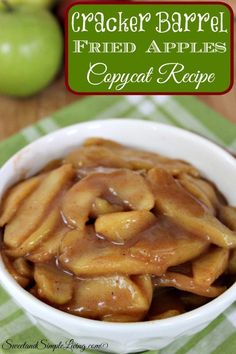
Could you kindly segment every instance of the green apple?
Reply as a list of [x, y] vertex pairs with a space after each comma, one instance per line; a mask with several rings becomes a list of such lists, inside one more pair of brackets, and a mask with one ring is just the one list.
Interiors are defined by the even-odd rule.
[[53, 79], [61, 66], [63, 53], [63, 36], [59, 25], [55, 17], [48, 11], [44, 10], [34, 11], [23, 9], [19, 9], [12, 11], [0, 11], [0, 93], [14, 96], [23, 97], [32, 95], [40, 91], [48, 85]]
[[[61, 0], [7, 0], [9, 4], [13, 9], [19, 7], [23, 6], [26, 7], [31, 7], [36, 9], [43, 8], [50, 8], [56, 4], [56, 3]], [[0, 9], [4, 9], [4, 5], [2, 1], [0, 0]]]

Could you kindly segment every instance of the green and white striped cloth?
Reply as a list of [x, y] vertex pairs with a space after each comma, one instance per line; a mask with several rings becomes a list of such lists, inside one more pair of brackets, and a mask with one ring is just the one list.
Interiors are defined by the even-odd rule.
[[[33, 125], [24, 129], [10, 138], [0, 143], [0, 164], [4, 163], [7, 159], [22, 147], [43, 135], [65, 126], [88, 120], [115, 118], [137, 118], [155, 121], [177, 126], [199, 133], [236, 152], [236, 126], [221, 117], [192, 96], [188, 97], [150, 96], [95, 96], [78, 101]], [[49, 331], [45, 332], [36, 325], [33, 320], [28, 318], [22, 310], [13, 302], [8, 294], [0, 286], [0, 353], [31, 354], [48, 353], [82, 353], [81, 349], [72, 350], [53, 347], [61, 342], [65, 343], [66, 339]], [[148, 353], [171, 354], [236, 354], [236, 302], [205, 329], [197, 334], [189, 337], [183, 337], [167, 347], [159, 351], [153, 351]], [[31, 344], [37, 343], [39, 341], [38, 349], [27, 349], [23, 342]], [[21, 344], [21, 347], [10, 348], [10, 344]], [[89, 349], [83, 353], [92, 353]]]

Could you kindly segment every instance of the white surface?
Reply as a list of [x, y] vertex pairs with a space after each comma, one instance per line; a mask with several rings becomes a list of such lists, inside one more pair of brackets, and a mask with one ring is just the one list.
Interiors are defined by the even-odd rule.
[[[34, 174], [50, 161], [62, 157], [74, 148], [78, 146], [88, 137], [96, 136], [113, 139], [124, 144], [160, 153], [170, 157], [186, 160], [196, 166], [204, 175], [215, 183], [227, 198], [229, 202], [236, 205], [236, 160], [218, 146], [196, 135], [177, 128], [161, 124], [137, 120], [113, 120], [97, 121], [83, 123], [60, 130], [38, 140], [19, 152], [3, 166], [0, 172], [0, 198], [7, 188], [18, 181], [24, 176], [29, 176]], [[200, 330], [206, 326], [229, 306], [236, 298], [236, 284], [216, 299], [198, 309], [173, 318], [147, 322], [122, 324], [101, 322], [77, 317], [57, 310], [47, 305], [35, 298], [16, 283], [5, 269], [0, 259], [0, 278], [2, 284], [16, 302], [39, 321], [41, 326], [48, 328], [56, 333], [62, 332], [64, 336], [74, 337], [79, 343], [88, 344], [106, 342], [109, 346], [108, 351], [119, 353], [137, 352], [149, 349], [158, 349], [167, 345], [177, 338], [183, 335], [190, 335]]]

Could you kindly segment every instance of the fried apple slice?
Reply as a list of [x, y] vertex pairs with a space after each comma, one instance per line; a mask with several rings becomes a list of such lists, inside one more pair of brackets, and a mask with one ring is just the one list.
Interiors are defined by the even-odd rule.
[[236, 247], [236, 234], [229, 229], [207, 211], [205, 207], [182, 187], [179, 182], [174, 179], [170, 174], [163, 170], [154, 169], [148, 172], [148, 179], [151, 185], [156, 201], [156, 206], [157, 210], [170, 217], [187, 230], [188, 230], [205, 239], [221, 247], [230, 248]]
[[95, 226], [96, 232], [106, 237], [107, 240], [122, 243], [132, 238], [136, 235], [148, 228], [156, 222], [156, 218], [151, 212], [144, 210], [137, 211], [119, 212], [107, 214], [100, 216], [96, 219]]
[[138, 174], [128, 170], [122, 170], [110, 173], [95, 173], [88, 176], [76, 183], [66, 194], [63, 202], [62, 209], [64, 215], [69, 225], [76, 227], [80, 230], [84, 230], [85, 225], [88, 220], [94, 201], [99, 197], [109, 192], [119, 198], [125, 204], [132, 209], [137, 210], [150, 210], [154, 205], [154, 198], [148, 186], [143, 177]]
[[[149, 303], [148, 308], [150, 307], [152, 301], [153, 291], [153, 287], [150, 275], [135, 275], [130, 277], [130, 278], [138, 287], [142, 292], [143, 296], [147, 297], [148, 303]], [[141, 319], [139, 314], [121, 315], [113, 314], [111, 315], [103, 316], [102, 319], [103, 321], [116, 322], [137, 322]]]
[[87, 147], [90, 146], [101, 146], [109, 148], [119, 149], [125, 147], [119, 143], [112, 140], [102, 138], [98, 137], [89, 137], [91, 138], [87, 138], [83, 143], [83, 146]]
[[229, 250], [222, 248], [215, 248], [210, 250], [205, 254], [202, 255], [192, 262], [192, 266], [194, 282], [199, 285], [207, 287], [211, 285], [226, 269], [228, 264], [229, 254]]
[[129, 271], [129, 274], [144, 274], [151, 273], [156, 269], [156, 265], [147, 265], [141, 260], [131, 257], [128, 249], [114, 245], [108, 241], [97, 238], [94, 233], [94, 230], [92, 234], [90, 227], [89, 234], [80, 232], [79, 230], [75, 230], [68, 233], [62, 242], [61, 249], [62, 254], [59, 258], [62, 267], [68, 270], [78, 276], [87, 277], [92, 276], [111, 275], [116, 273], [125, 274]]
[[18, 184], [9, 191], [5, 197], [3, 201], [1, 209], [2, 213], [0, 217], [0, 227], [4, 226], [6, 224], [10, 221], [17, 211], [23, 201], [38, 187], [42, 180], [44, 176], [41, 175], [22, 182]]
[[61, 217], [58, 206], [53, 210], [52, 210], [39, 227], [18, 247], [13, 249], [7, 250], [6, 249], [6, 253], [8, 256], [15, 257], [20, 257], [28, 255], [31, 252], [36, 248], [49, 237], [59, 223], [61, 219]]
[[70, 301], [72, 297], [73, 291], [73, 277], [59, 270], [54, 266], [47, 265], [43, 265], [35, 264], [34, 277], [37, 287], [38, 291], [38, 295], [42, 298], [50, 302], [51, 303], [61, 305], [66, 303]]
[[48, 174], [46, 178], [42, 182], [38, 188], [29, 196], [21, 206], [14, 218], [10, 223], [6, 225], [4, 236], [4, 241], [7, 246], [11, 248], [16, 248], [20, 246], [33, 232], [38, 226], [40, 222], [43, 218], [50, 204], [57, 196], [65, 186], [72, 178], [75, 174], [75, 172], [72, 167], [73, 166], [69, 165], [64, 165]]
[[[89, 151], [94, 151], [97, 149], [103, 149], [109, 152], [109, 156], [112, 157], [113, 155], [113, 166], [118, 156], [121, 165], [122, 165], [121, 161], [123, 161], [123, 168], [127, 168], [135, 170], [143, 169], [148, 170], [155, 167], [163, 168], [169, 172], [173, 175], [178, 175], [185, 172], [190, 174], [194, 176], [199, 176], [199, 172], [192, 166], [186, 162], [180, 160], [172, 159], [159, 155], [159, 154], [133, 148], [122, 145], [110, 140], [99, 138], [89, 138], [84, 142], [83, 147]], [[74, 161], [76, 161], [76, 153], [74, 156]], [[105, 162], [100, 160], [100, 165]], [[106, 167], [109, 162], [106, 161]], [[119, 167], [117, 163], [115, 167]], [[94, 155], [91, 152], [90, 155]]]
[[55, 256], [59, 255], [60, 249], [61, 244], [64, 237], [68, 231], [68, 228], [64, 227], [57, 229], [51, 234], [47, 240], [44, 240], [44, 242], [40, 243], [39, 247], [29, 253], [26, 257], [29, 260], [35, 263], [46, 263], [53, 259]]
[[216, 207], [218, 206], [219, 202], [217, 198], [216, 192], [212, 185], [206, 181], [203, 180], [199, 178], [195, 178], [185, 173], [180, 175], [179, 180], [182, 186], [190, 193], [194, 196], [200, 201], [206, 205], [210, 213], [214, 215], [216, 211]]
[[106, 200], [102, 198], [96, 198], [92, 206], [91, 215], [91, 217], [96, 218], [100, 216], [101, 215], [122, 211], [122, 207], [121, 205], [113, 204], [110, 203]]
[[[160, 267], [155, 264], [148, 264], [138, 258], [131, 257], [129, 251], [130, 250], [123, 250], [117, 247], [107, 245], [101, 248], [101, 244], [95, 245], [95, 247], [83, 246], [78, 242], [76, 247], [73, 247], [74, 251], [72, 253], [68, 252], [63, 252], [61, 256], [59, 257], [61, 265], [66, 269], [78, 276], [92, 276], [111, 275], [115, 273], [126, 274], [139, 274], [154, 273], [162, 274]], [[78, 240], [79, 235], [74, 234]]]
[[13, 264], [7, 256], [6, 256], [3, 251], [1, 254], [4, 264], [8, 271], [18, 284], [22, 286], [24, 288], [26, 288], [29, 283], [30, 279], [27, 277], [20, 274], [16, 269]]
[[236, 208], [234, 207], [229, 206], [225, 206], [221, 205], [219, 209], [219, 218], [225, 225], [231, 229], [231, 230], [236, 231]]
[[169, 267], [181, 264], [191, 260], [205, 252], [209, 246], [208, 242], [200, 240], [193, 236], [186, 237], [175, 239], [174, 235], [169, 235], [163, 232], [163, 237], [156, 237], [156, 239], [140, 239], [135, 245], [131, 246], [129, 252], [132, 258], [142, 261], [144, 264], [147, 263], [156, 264], [156, 269], [152, 274], [160, 274], [165, 271]]
[[117, 154], [116, 154], [111, 150], [105, 147], [99, 146], [91, 146], [87, 147], [81, 147], [76, 150], [71, 152], [65, 160], [70, 163], [76, 168], [92, 167], [99, 166], [114, 168], [124, 168], [131, 169], [131, 164], [127, 161], [126, 161], [121, 157]]
[[153, 287], [151, 278], [152, 277], [148, 274], [144, 275], [135, 275], [130, 277], [131, 280], [135, 283], [146, 298], [150, 307], [150, 303], [151, 305], [153, 294]]
[[226, 287], [222, 286], [217, 287], [213, 286], [205, 287], [198, 284], [194, 281], [194, 278], [189, 277], [179, 273], [169, 272], [164, 273], [160, 278], [156, 278], [155, 283], [156, 286], [165, 287], [173, 287], [183, 291], [187, 291], [201, 296], [213, 298], [218, 296], [226, 290]]
[[78, 276], [83, 276], [111, 274], [117, 273], [134, 275], [137, 274], [153, 274], [160, 275], [165, 272], [168, 267], [185, 262], [200, 255], [207, 250], [209, 243], [203, 240], [190, 234], [176, 228], [172, 230], [172, 235], [170, 228], [166, 230], [161, 228], [157, 222], [145, 235], [140, 234], [140, 239], [129, 245], [115, 245], [108, 241], [97, 238], [96, 235], [85, 233], [75, 230], [68, 233], [62, 243], [60, 261], [63, 267]]
[[[219, 218], [225, 225], [231, 229], [231, 230], [236, 231], [236, 207], [226, 206], [221, 205], [219, 209]], [[230, 274], [236, 274], [236, 249], [234, 249], [233, 251], [232, 249], [229, 259], [228, 270]]]
[[121, 275], [115, 275], [111, 276], [107, 276], [84, 279], [76, 283], [74, 296], [71, 302], [62, 308], [69, 312], [84, 317], [94, 319], [103, 319], [108, 320], [109, 316], [129, 316], [131, 320], [134, 315], [136, 320], [141, 320], [145, 315], [149, 307], [149, 300], [145, 297], [143, 293], [139, 288], [129, 277]]
[[31, 278], [33, 277], [33, 268], [25, 258], [21, 257], [16, 259], [15, 259], [13, 263], [14, 268], [16, 269], [18, 273], [24, 277]]
[[139, 259], [146, 263], [156, 264], [156, 271], [160, 271], [164, 272], [169, 267], [179, 265], [191, 260], [205, 252], [209, 246], [208, 242], [199, 238], [172, 222], [172, 220], [163, 216], [157, 218], [156, 224], [143, 232], [135, 243], [130, 245], [130, 254], [132, 258]]

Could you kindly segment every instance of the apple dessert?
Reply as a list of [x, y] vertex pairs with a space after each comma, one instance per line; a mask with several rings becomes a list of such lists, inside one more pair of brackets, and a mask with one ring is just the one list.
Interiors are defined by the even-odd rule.
[[129, 322], [161, 319], [178, 315], [201, 306], [224, 292], [233, 283], [236, 272], [236, 208], [228, 205], [225, 199], [214, 184], [204, 178], [196, 168], [184, 161], [169, 158], [153, 153], [123, 146], [115, 142], [99, 138], [88, 138], [82, 146], [72, 152], [61, 161], [56, 161], [47, 166], [37, 175], [14, 186], [6, 193], [1, 204], [0, 223], [2, 231], [1, 254], [6, 267], [14, 279], [35, 297], [56, 308], [74, 315], [97, 320], [117, 322]]

